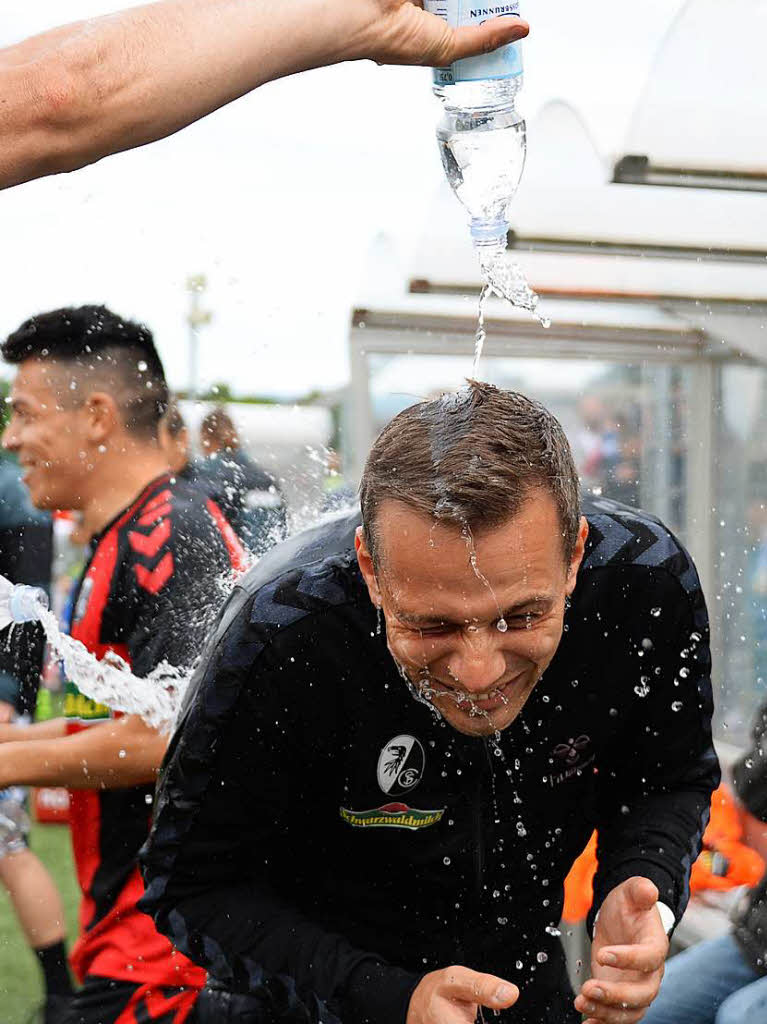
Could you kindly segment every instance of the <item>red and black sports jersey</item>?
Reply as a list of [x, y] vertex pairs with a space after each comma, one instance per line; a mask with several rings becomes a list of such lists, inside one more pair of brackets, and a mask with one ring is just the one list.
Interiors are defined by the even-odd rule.
[[[165, 475], [150, 483], [134, 502], [92, 541], [91, 554], [74, 597], [71, 633], [99, 658], [113, 651], [130, 663], [133, 673], [144, 678], [162, 661], [177, 667], [191, 665], [199, 655], [209, 621], [221, 604], [227, 578], [244, 567], [243, 550], [217, 505], [195, 486]], [[148, 785], [111, 790], [73, 790], [70, 795], [73, 844], [78, 878], [83, 894], [80, 918], [81, 934], [71, 954], [72, 966], [80, 978], [90, 975], [161, 985], [203, 985], [204, 973], [179, 953], [156, 931], [152, 920], [135, 907], [144, 890], [136, 859], [148, 832], [154, 788]], [[115, 714], [79, 692], [75, 680], [68, 684], [66, 711], [71, 733]]]

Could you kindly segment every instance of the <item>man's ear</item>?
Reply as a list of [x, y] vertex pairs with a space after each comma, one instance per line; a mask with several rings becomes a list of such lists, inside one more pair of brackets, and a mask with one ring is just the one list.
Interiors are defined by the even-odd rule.
[[96, 445], [106, 444], [119, 428], [121, 423], [120, 413], [115, 400], [113, 396], [107, 392], [93, 392], [84, 403], [84, 410], [86, 418], [86, 432], [88, 440]]
[[382, 601], [372, 557], [367, 546], [363, 527], [358, 527], [355, 534], [355, 549], [358, 563], [364, 580], [366, 584], [371, 601], [377, 608], [381, 607]]
[[578, 572], [584, 556], [586, 542], [588, 537], [589, 530], [588, 523], [585, 517], [581, 517], [580, 521], [578, 534], [568, 569], [566, 588], [567, 596], [571, 595], [575, 587]]

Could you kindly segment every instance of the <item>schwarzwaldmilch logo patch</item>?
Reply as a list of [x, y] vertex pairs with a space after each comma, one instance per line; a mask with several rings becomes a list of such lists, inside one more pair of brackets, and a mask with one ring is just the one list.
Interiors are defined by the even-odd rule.
[[352, 826], [360, 828], [369, 827], [397, 828], [411, 830], [418, 830], [433, 825], [440, 821], [444, 814], [446, 808], [430, 810], [411, 808], [401, 803], [392, 803], [368, 810], [358, 811], [349, 810], [343, 807], [339, 808], [342, 819]]
[[[388, 741], [381, 751], [377, 766], [377, 779], [379, 787], [387, 796], [400, 796], [413, 790], [422, 780], [425, 768], [425, 754], [423, 746], [417, 738], [407, 734], [400, 734]], [[380, 807], [357, 811], [344, 808], [339, 809], [342, 819], [354, 827], [361, 828], [365, 827], [394, 828], [417, 830], [436, 824], [444, 815], [445, 809], [419, 809], [400, 802], [390, 802]]]

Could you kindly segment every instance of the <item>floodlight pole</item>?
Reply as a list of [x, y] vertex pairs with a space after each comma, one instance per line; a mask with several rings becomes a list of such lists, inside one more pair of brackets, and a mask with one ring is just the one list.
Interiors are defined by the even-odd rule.
[[186, 288], [190, 297], [190, 304], [186, 319], [189, 329], [189, 379], [188, 398], [193, 401], [198, 397], [199, 385], [199, 331], [201, 327], [210, 323], [212, 318], [212, 312], [203, 310], [200, 304], [200, 298], [207, 286], [207, 280], [205, 274], [198, 274], [187, 277]]

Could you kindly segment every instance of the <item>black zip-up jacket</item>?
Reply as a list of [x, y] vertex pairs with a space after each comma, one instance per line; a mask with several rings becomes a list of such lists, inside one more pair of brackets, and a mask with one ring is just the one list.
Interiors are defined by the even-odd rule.
[[143, 855], [148, 889], [144, 904], [161, 930], [229, 992], [204, 997], [216, 1006], [210, 1020], [344, 1024], [404, 1024], [411, 993], [424, 973], [456, 963], [496, 974], [520, 985], [520, 1001], [500, 1019], [521, 1024], [577, 1021], [556, 929], [562, 906], [564, 877], [596, 826], [601, 837], [592, 918], [610, 889], [635, 874], [651, 878], [678, 920], [687, 902], [689, 872], [697, 853], [719, 771], [709, 729], [712, 709], [707, 615], [695, 567], [660, 521], [602, 499], [587, 505], [590, 536], [558, 652], [518, 718], [503, 732], [499, 743], [463, 736], [411, 697], [388, 652], [353, 554], [354, 516], [319, 527], [275, 549], [244, 577], [225, 608], [192, 685], [162, 773], [152, 833]]
[[[751, 748], [735, 766], [733, 776], [736, 792], [751, 814], [767, 823], [767, 702], [759, 711], [753, 731], [753, 742]], [[756, 888], [750, 893], [744, 908], [736, 923], [735, 936], [753, 969], [763, 975], [767, 975], [767, 873]]]

